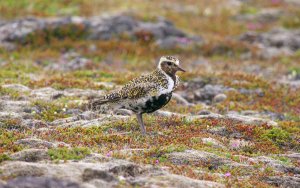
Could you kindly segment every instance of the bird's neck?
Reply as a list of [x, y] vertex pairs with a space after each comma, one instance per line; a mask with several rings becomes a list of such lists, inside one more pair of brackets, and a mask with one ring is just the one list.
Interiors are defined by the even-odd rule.
[[161, 69], [157, 68], [159, 69], [157, 70], [166, 76], [169, 76], [174, 82], [175, 84], [176, 82], [176, 76], [174, 72], [173, 74], [171, 73], [166, 72]]

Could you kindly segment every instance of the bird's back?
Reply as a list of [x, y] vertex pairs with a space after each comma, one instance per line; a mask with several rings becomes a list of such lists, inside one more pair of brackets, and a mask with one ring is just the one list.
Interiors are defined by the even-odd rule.
[[[149, 74], [141, 76], [130, 81], [120, 89], [112, 92], [96, 100], [91, 103], [94, 109], [99, 106], [107, 103], [116, 104], [121, 107], [129, 109], [133, 111], [140, 110], [138, 111], [143, 111], [142, 108], [146, 108], [145, 106], [148, 101], [148, 107], [151, 101], [158, 103], [153, 105], [157, 106], [161, 103], [166, 103], [170, 100], [172, 91], [175, 85], [173, 80], [165, 74], [159, 70], [155, 70], [155, 71]], [[156, 98], [160, 100], [156, 101]]]

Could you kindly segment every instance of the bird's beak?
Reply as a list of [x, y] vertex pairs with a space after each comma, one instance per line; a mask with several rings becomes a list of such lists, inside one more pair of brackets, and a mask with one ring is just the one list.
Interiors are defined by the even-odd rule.
[[177, 70], [179, 71], [186, 72], [184, 69], [179, 66], [177, 66]]

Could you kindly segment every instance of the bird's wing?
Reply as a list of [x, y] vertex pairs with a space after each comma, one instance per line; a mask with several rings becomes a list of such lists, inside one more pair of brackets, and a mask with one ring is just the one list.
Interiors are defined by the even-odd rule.
[[158, 83], [154, 81], [152, 76], [150, 74], [146, 75], [143, 75], [139, 77], [132, 80], [122, 87], [120, 90], [114, 91], [108, 94], [90, 102], [93, 106], [97, 106], [102, 105], [106, 103], [116, 103], [122, 100], [127, 99], [136, 99], [144, 97], [148, 95], [150, 96], [154, 96], [158, 94], [159, 90], [159, 86], [157, 85]]
[[144, 83], [141, 83], [135, 84], [125, 87], [122, 88], [119, 93], [121, 94], [121, 98], [124, 99], [136, 99], [141, 98], [147, 96], [154, 96], [158, 94], [159, 90], [159, 89], [156, 83], [153, 83], [148, 82]]

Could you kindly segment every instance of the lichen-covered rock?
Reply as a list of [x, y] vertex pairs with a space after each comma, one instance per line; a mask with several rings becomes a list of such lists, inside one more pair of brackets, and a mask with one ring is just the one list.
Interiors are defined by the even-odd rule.
[[19, 152], [15, 153], [11, 155], [10, 154], [10, 158], [13, 160], [20, 161], [32, 162], [35, 162], [43, 160], [50, 160], [50, 158], [47, 152], [47, 150], [43, 149], [26, 149]]
[[224, 149], [226, 148], [222, 143], [217, 140], [213, 138], [207, 137], [209, 138], [203, 138], [201, 139], [203, 143], [208, 144], [206, 145], [210, 145], [216, 148], [220, 148]]
[[[27, 42], [26, 37], [35, 33], [35, 32], [50, 29], [57, 29], [67, 27], [71, 25], [80, 27], [82, 31], [85, 35], [82, 34], [84, 38], [94, 40], [108, 40], [119, 37], [125, 34], [131, 38], [136, 39], [140, 33], [146, 33], [155, 38], [159, 47], [166, 48], [173, 48], [177, 46], [184, 47], [190, 44], [199, 44], [203, 43], [203, 39], [199, 37], [191, 37], [182, 31], [176, 28], [171, 22], [164, 19], [159, 19], [155, 22], [146, 22], [140, 21], [131, 16], [125, 15], [116, 15], [114, 16], [84, 18], [80, 17], [59, 18], [51, 19], [41, 19], [31, 18], [21, 19], [10, 22], [6, 22], [0, 25], [0, 31], [2, 34], [0, 38], [0, 43], [4, 47], [8, 47], [8, 43], [18, 42], [22, 44]], [[85, 59], [76, 59], [63, 66], [65, 67], [62, 69], [74, 69], [80, 68], [88, 63]]]
[[263, 59], [268, 59], [282, 55], [280, 54], [290, 55], [297, 51], [300, 47], [300, 30], [298, 29], [294, 30], [290, 30], [279, 28], [281, 29], [275, 29], [265, 33], [261, 33], [261, 34], [253, 32], [249, 32], [245, 33], [240, 36], [240, 40], [255, 44], [259, 49], [260, 47], [260, 57], [265, 58]]
[[141, 181], [145, 183], [139, 183], [147, 187], [166, 187], [185, 188], [221, 188], [226, 187], [222, 184], [210, 181], [199, 180], [195, 180], [187, 177], [171, 174], [165, 174], [167, 175], [163, 175], [146, 177], [148, 179], [140, 180]]
[[291, 166], [283, 164], [283, 163], [278, 160], [276, 160], [266, 156], [258, 156], [260, 157], [255, 157], [250, 159], [251, 162], [258, 163], [258, 162], [263, 163], [266, 165], [271, 167], [279, 171], [287, 173], [300, 174], [300, 168], [298, 167]]
[[79, 184], [75, 183], [76, 182], [71, 182], [67, 180], [63, 180], [55, 178], [47, 177], [37, 177], [28, 176], [24, 177], [19, 177], [9, 180], [6, 185], [3, 186], [3, 188], [30, 188], [59, 188], [80, 188]]
[[52, 122], [51, 121], [51, 126], [68, 127], [83, 127], [100, 126], [109, 123], [115, 122], [117, 121], [129, 119], [131, 117], [119, 115], [100, 114], [97, 117], [92, 119], [86, 116], [81, 115], [70, 117], [71, 118], [58, 119]]
[[197, 164], [208, 165], [209, 167], [214, 169], [227, 163], [228, 163], [228, 160], [224, 158], [222, 158], [214, 154], [208, 152], [195, 150], [186, 150], [183, 152], [174, 152], [167, 155], [168, 158], [172, 163], [180, 165], [183, 164]]
[[15, 142], [15, 144], [21, 145], [25, 147], [32, 148], [40, 149], [47, 148], [49, 149], [57, 146], [64, 146], [68, 144], [62, 143], [54, 143], [39, 139], [35, 138], [24, 138], [26, 139], [21, 139]]
[[6, 162], [5, 164], [1, 164], [0, 168], [1, 172], [0, 177], [1, 179], [6, 178], [8, 179], [16, 177], [35, 176], [42, 176], [48, 173], [47, 168], [45, 165], [43, 165], [36, 163], [30, 163], [18, 161], [14, 161], [16, 162]]
[[[34, 177], [42, 177], [38, 180], [43, 180], [43, 178], [59, 179], [63, 182], [71, 182], [80, 187], [98, 187], [100, 186], [111, 187], [119, 185], [128, 186], [134, 186], [151, 187], [155, 186], [176, 187], [225, 187], [222, 184], [210, 181], [197, 180], [182, 176], [172, 174], [159, 168], [150, 166], [141, 166], [137, 164], [123, 160], [118, 160], [115, 159], [107, 161], [101, 161], [87, 162], [87, 161], [55, 163], [46, 163], [42, 162], [36, 163], [16, 161], [9, 161], [0, 166], [1, 173], [0, 178], [4, 178], [8, 180], [7, 184], [10, 184], [11, 179], [25, 177], [29, 176]], [[37, 181], [37, 185], [43, 186], [44, 181], [41, 182]]]
[[278, 187], [289, 188], [296, 188], [300, 186], [300, 179], [299, 177], [283, 176], [269, 176], [271, 177], [267, 177], [263, 178], [263, 182], [264, 180], [265, 182]]
[[14, 90], [20, 92], [28, 92], [32, 90], [26, 86], [19, 84], [4, 84], [0, 86], [3, 88], [6, 88]]
[[109, 182], [115, 181], [117, 180], [113, 175], [112, 173], [98, 169], [92, 169], [88, 168], [86, 169], [85, 169], [82, 175], [83, 182], [84, 181], [89, 181], [93, 179], [99, 179]]
[[29, 106], [30, 106], [30, 102], [28, 101], [14, 101], [0, 100], [0, 111], [11, 112], [24, 112], [25, 109]]

